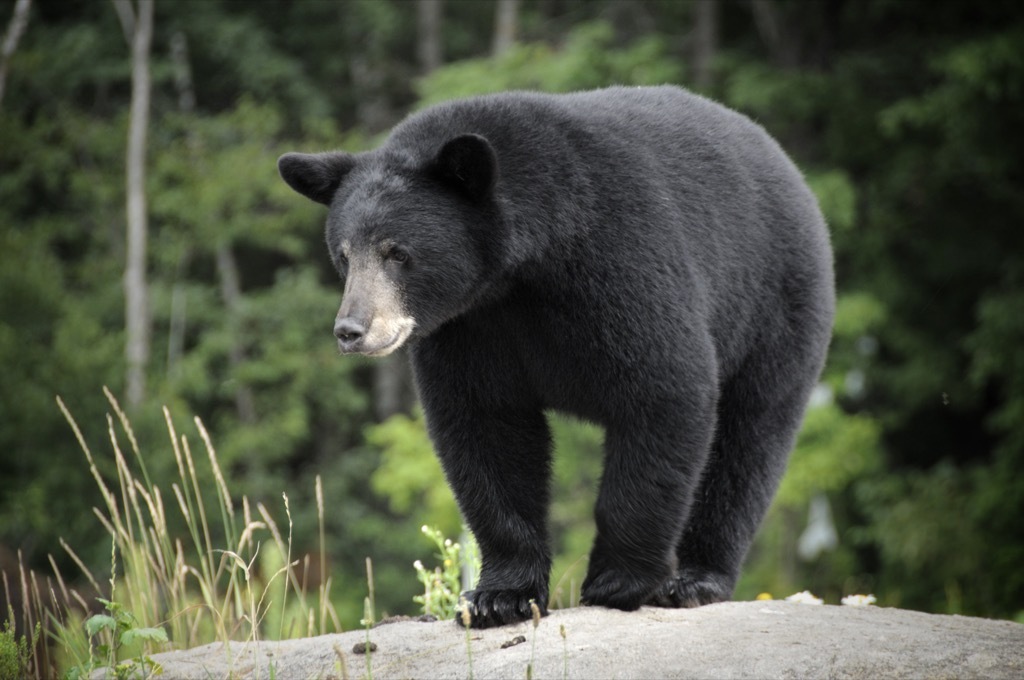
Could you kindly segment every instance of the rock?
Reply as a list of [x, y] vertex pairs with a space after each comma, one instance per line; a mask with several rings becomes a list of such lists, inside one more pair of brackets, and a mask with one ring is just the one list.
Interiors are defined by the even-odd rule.
[[[672, 610], [646, 607], [631, 613], [599, 608], [582, 608], [554, 611], [534, 629], [531, 622], [467, 633], [449, 622], [402, 621], [372, 629], [368, 634], [377, 651], [355, 655], [354, 645], [367, 642], [366, 630], [277, 642], [213, 644], [188, 650], [151, 655], [163, 668], [164, 678], [419, 678], [525, 678], [532, 663], [532, 678], [966, 678], [1024, 678], [1024, 625], [1011, 622], [871, 607], [812, 606], [778, 601], [721, 603], [694, 609]], [[526, 637], [525, 643], [506, 646], [519, 635]]]

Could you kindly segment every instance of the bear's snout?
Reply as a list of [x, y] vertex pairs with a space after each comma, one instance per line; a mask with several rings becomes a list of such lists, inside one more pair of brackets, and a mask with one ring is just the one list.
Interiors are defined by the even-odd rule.
[[334, 326], [334, 334], [338, 340], [340, 350], [344, 353], [350, 353], [359, 351], [359, 347], [366, 332], [365, 325], [359, 321], [351, 317], [344, 317], [346, 318], [337, 319]]
[[354, 315], [336, 317], [334, 328], [334, 334], [337, 339], [339, 351], [344, 354], [361, 354], [374, 357], [386, 356], [400, 347], [411, 335], [416, 325], [414, 319], [404, 316], [373, 316], [365, 321]]

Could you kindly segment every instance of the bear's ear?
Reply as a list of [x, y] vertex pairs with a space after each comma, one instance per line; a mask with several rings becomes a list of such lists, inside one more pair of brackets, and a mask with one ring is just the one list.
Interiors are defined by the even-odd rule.
[[434, 173], [444, 182], [474, 200], [483, 199], [490, 193], [497, 179], [498, 173], [497, 156], [491, 144], [485, 137], [475, 134], [464, 134], [448, 140], [439, 151], [431, 166]]
[[315, 154], [287, 153], [281, 156], [278, 161], [278, 168], [281, 176], [289, 186], [299, 193], [319, 203], [329, 205], [335, 192], [343, 179], [355, 166], [355, 158], [350, 154], [342, 152], [330, 152]]

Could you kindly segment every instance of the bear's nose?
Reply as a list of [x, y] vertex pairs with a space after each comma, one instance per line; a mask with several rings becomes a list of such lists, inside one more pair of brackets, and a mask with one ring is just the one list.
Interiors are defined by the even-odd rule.
[[334, 328], [334, 333], [343, 349], [351, 349], [365, 334], [366, 330], [363, 324], [351, 317], [347, 317], [336, 321]]

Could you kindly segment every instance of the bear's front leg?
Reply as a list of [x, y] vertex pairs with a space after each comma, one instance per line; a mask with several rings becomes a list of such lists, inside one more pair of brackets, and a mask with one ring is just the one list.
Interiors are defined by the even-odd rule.
[[482, 558], [481, 576], [476, 588], [464, 594], [472, 628], [485, 628], [526, 620], [532, 616], [531, 601], [545, 614], [551, 561], [547, 530], [552, 437], [540, 406], [513, 383], [520, 372], [497, 374], [493, 371], [475, 371], [474, 349], [456, 358], [448, 353], [420, 346], [414, 354], [417, 381], [431, 436], [445, 473], [464, 518], [478, 541]]
[[545, 615], [551, 562], [546, 527], [548, 491], [550, 435], [543, 413], [523, 413], [485, 418], [480, 413], [450, 428], [432, 425], [440, 459], [463, 515], [477, 539], [482, 555], [481, 577], [475, 589], [464, 594], [473, 627], [483, 628], [517, 622], [532, 617], [531, 601], [535, 603]]

